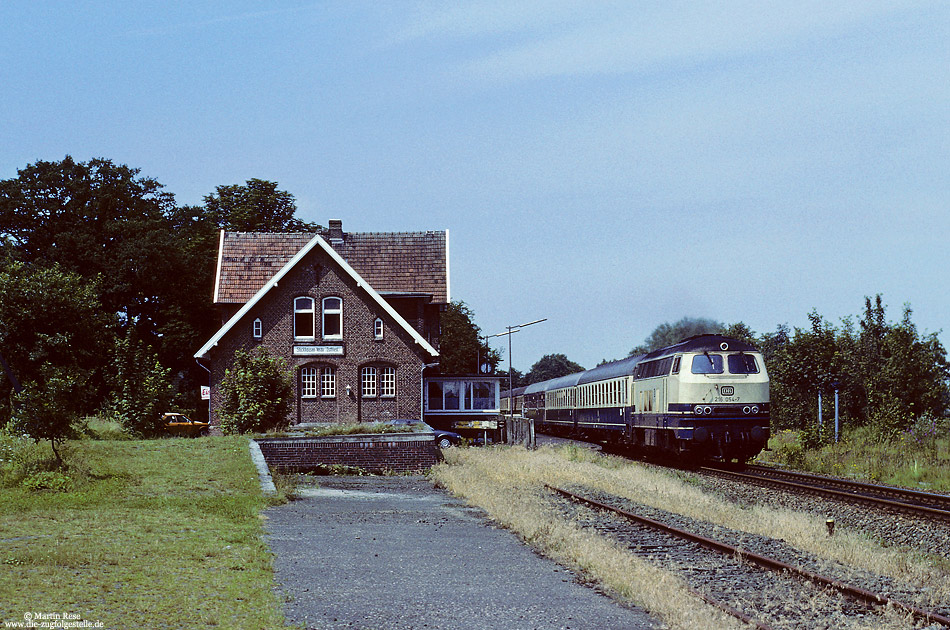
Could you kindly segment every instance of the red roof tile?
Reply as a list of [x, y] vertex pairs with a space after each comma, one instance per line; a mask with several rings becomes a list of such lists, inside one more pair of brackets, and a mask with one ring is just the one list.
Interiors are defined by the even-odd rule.
[[[428, 231], [397, 233], [345, 233], [342, 243], [330, 241], [326, 234], [321, 234], [350, 266], [379, 293], [422, 293], [432, 295], [435, 303], [447, 302], [448, 285], [447, 232]], [[219, 248], [219, 266], [215, 303], [224, 304], [244, 304], [299, 251], [314, 237], [314, 233], [261, 233], [225, 232]]]

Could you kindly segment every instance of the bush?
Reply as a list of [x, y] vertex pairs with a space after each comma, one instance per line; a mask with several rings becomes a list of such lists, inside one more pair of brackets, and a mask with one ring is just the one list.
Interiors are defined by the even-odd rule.
[[273, 357], [263, 347], [253, 352], [237, 351], [233, 365], [226, 371], [221, 384], [222, 400], [220, 408], [221, 428], [226, 433], [262, 432], [286, 428], [290, 422], [288, 417], [293, 395], [293, 378], [282, 359]]
[[161, 434], [163, 429], [162, 414], [168, 410], [172, 398], [171, 369], [162, 366], [156, 353], [152, 349], [134, 341], [131, 329], [125, 338], [117, 340], [113, 360], [114, 375], [112, 379], [113, 392], [111, 404], [115, 419], [119, 421], [127, 431], [135, 435], [150, 436]]
[[904, 431], [915, 425], [915, 420], [905, 404], [893, 397], [887, 397], [870, 413], [870, 425], [879, 438], [889, 442], [895, 440]]
[[28, 437], [0, 429], [0, 487], [10, 488], [20, 485], [28, 478], [38, 473], [58, 470], [61, 466], [48, 447], [38, 443]]
[[49, 439], [58, 461], [62, 462], [57, 446], [67, 439], [76, 435], [72, 424], [78, 420], [85, 379], [61, 368], [47, 367], [43, 372], [43, 382], [31, 382], [24, 385], [23, 391], [14, 396], [14, 413], [9, 425], [11, 432], [27, 435], [37, 441]]
[[66, 492], [70, 490], [72, 486], [72, 480], [66, 475], [57, 471], [43, 471], [31, 475], [22, 481], [22, 485], [31, 491], [50, 490], [58, 492]]

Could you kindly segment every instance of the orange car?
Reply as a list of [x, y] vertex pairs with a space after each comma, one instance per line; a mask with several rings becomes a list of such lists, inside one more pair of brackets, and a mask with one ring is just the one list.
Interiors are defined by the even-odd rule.
[[162, 416], [165, 429], [171, 435], [187, 437], [195, 437], [207, 435], [209, 424], [204, 422], [194, 421], [183, 414], [179, 413], [166, 413]]

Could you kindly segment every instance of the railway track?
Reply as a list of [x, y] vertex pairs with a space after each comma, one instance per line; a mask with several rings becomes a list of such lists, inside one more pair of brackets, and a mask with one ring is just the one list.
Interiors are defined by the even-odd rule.
[[616, 497], [591, 497], [550, 485], [548, 489], [565, 500], [575, 512], [570, 516], [586, 526], [597, 529], [682, 576], [693, 592], [708, 602], [762, 630], [774, 627], [824, 627], [847, 628], [857, 618], [873, 614], [877, 608], [885, 606], [915, 620], [950, 628], [950, 618], [944, 611], [936, 612], [846, 582], [841, 579], [792, 564], [766, 553], [773, 546], [780, 556], [789, 554], [781, 541], [754, 540], [740, 534], [741, 546], [714, 538], [665, 521], [673, 520], [648, 508], [637, 509], [637, 513], [616, 504], [627, 502]]
[[808, 494], [829, 498], [922, 517], [950, 522], [950, 496], [880, 485], [783, 470], [760, 466], [749, 466], [742, 472], [720, 468], [706, 467], [699, 469], [703, 473], [767, 487]]

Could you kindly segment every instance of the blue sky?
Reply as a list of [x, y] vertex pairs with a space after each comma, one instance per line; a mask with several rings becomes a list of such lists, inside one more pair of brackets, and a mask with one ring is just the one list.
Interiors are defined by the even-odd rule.
[[451, 230], [452, 296], [469, 304], [485, 334], [501, 332], [506, 325], [548, 318], [514, 336], [514, 366], [523, 371], [544, 354], [560, 352], [585, 366], [625, 355], [658, 325], [688, 316], [745, 322], [759, 333], [783, 324], [803, 327], [812, 308], [833, 321], [862, 311], [864, 296], [882, 293], [892, 321], [909, 302], [921, 332], [950, 331], [950, 211], [950, 2], [509, 2], [44, 2], [5, 0], [0, 9], [0, 179], [39, 159], [108, 157], [158, 180], [183, 204], [196, 204], [218, 185], [268, 178], [296, 196], [301, 217], [322, 223], [340, 217], [347, 231]]

